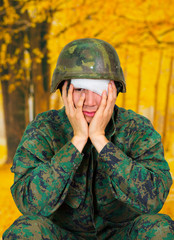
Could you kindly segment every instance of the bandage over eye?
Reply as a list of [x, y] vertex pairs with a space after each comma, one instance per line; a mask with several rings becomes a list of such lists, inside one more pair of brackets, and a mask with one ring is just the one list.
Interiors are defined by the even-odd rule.
[[103, 91], [106, 90], [106, 91], [108, 95], [108, 85], [110, 81], [111, 80], [101, 79], [71, 79], [71, 83], [73, 84], [74, 88], [86, 89], [96, 93], [100, 95], [101, 96]]

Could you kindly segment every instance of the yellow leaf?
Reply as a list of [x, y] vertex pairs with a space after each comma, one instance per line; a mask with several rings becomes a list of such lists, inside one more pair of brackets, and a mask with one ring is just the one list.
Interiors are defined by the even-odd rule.
[[24, 43], [24, 47], [28, 49], [29, 47], [30, 49], [30, 44], [28, 43]]
[[38, 57], [41, 58], [43, 58], [44, 55], [43, 54], [40, 50], [39, 48], [36, 48], [31, 51]]

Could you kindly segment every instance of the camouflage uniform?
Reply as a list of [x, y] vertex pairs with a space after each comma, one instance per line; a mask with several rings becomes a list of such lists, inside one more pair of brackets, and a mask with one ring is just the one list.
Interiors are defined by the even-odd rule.
[[4, 234], [3, 239], [42, 239], [46, 240], [63, 239], [116, 239], [120, 240], [137, 239], [164, 239], [169, 240], [174, 239], [174, 223], [168, 215], [158, 214], [169, 192], [172, 181], [167, 162], [165, 161], [160, 136], [153, 128], [149, 120], [142, 116], [137, 114], [130, 110], [126, 110], [115, 106], [112, 117], [106, 129], [106, 136], [109, 141], [98, 154], [89, 139], [81, 154], [71, 142], [73, 135], [73, 130], [63, 108], [59, 111], [53, 110], [40, 114], [36, 118], [27, 128], [17, 150], [12, 168], [15, 178], [11, 191], [17, 206], [22, 214]]

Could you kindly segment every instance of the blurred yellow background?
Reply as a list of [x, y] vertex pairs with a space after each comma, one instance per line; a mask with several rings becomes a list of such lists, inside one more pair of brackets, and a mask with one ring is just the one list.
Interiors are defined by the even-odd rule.
[[[13, 183], [13, 176], [10, 172], [12, 157], [9, 153], [7, 135], [17, 140], [15, 144], [19, 141], [24, 129], [31, 119], [41, 112], [50, 109], [58, 109], [63, 106], [59, 92], [49, 95], [51, 76], [61, 49], [69, 42], [78, 38], [93, 37], [105, 40], [112, 44], [118, 53], [127, 83], [127, 93], [119, 95], [116, 105], [127, 109], [131, 109], [149, 118], [157, 131], [161, 134], [166, 158], [170, 167], [172, 176], [174, 179], [174, 20], [173, 16], [174, 10], [174, 1], [170, 0], [163, 1], [159, 0], [132, 0], [128, 1], [118, 0], [108, 1], [98, 0], [94, 1], [90, 0], [69, 0], [65, 1], [55, 0], [14, 1], [6, 0], [0, 6], [1, 23], [0, 46], [0, 70], [2, 87], [0, 87], [0, 185], [1, 192], [0, 205], [0, 237], [4, 231], [20, 214], [15, 205], [10, 193], [10, 187]], [[166, 202], [161, 212], [168, 214], [174, 219], [174, 183]], [[13, 112], [18, 104], [23, 102], [24, 98], [24, 107], [19, 110], [24, 109], [24, 127], [15, 120], [15, 116], [20, 116]], [[20, 99], [15, 89], [23, 91], [24, 95]], [[4, 89], [8, 85], [6, 96]], [[10, 107], [6, 106], [8, 101]], [[10, 125], [13, 127], [10, 131]], [[7, 126], [7, 122], [11, 124]]]

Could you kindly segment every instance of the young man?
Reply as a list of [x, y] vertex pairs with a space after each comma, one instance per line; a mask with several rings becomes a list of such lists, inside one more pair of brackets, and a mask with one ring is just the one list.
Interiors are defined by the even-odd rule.
[[168, 215], [158, 214], [169, 192], [172, 181], [168, 165], [164, 158], [160, 135], [155, 130], [148, 119], [130, 110], [126, 110], [115, 105], [118, 93], [127, 91], [123, 74], [117, 54], [113, 47], [107, 42], [97, 39], [86, 39], [76, 40], [66, 45], [60, 54], [53, 76], [51, 91], [55, 91], [58, 87], [61, 91], [65, 107], [58, 111], [54, 110], [39, 114], [34, 121], [29, 124], [19, 145], [13, 163], [12, 170], [15, 174], [14, 184], [11, 189], [16, 204], [22, 214], [4, 234], [3, 239], [88, 239], [118, 239], [122, 240], [133, 239], [174, 239], [174, 223]]

